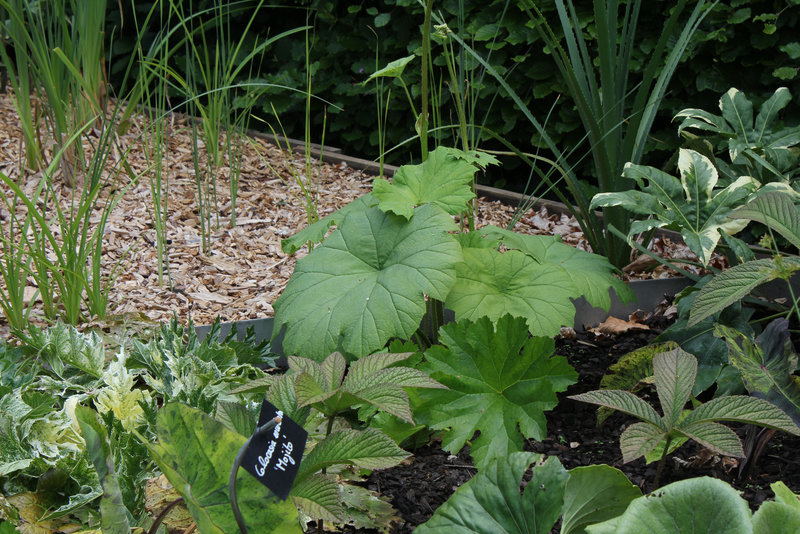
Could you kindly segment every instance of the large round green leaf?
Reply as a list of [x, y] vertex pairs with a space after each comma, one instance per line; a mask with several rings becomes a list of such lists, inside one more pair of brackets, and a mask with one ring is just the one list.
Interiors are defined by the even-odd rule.
[[607, 465], [602, 464], [575, 468], [570, 470], [565, 492], [561, 534], [584, 534], [587, 525], [617, 517], [625, 511], [632, 500], [641, 496], [643, 492], [620, 471]]
[[[416, 534], [462, 534], [466, 533], [485, 534], [548, 534], [561, 513], [567, 474], [555, 456], [543, 461], [539, 455], [525, 452], [517, 452], [494, 461], [478, 472], [476, 476], [457, 490], [450, 499], [439, 508], [430, 520], [416, 529]], [[531, 480], [521, 494], [520, 486], [523, 475], [531, 464], [534, 463]]]
[[379, 349], [392, 337], [409, 338], [419, 326], [425, 311], [425, 295], [443, 301], [455, 281], [455, 266], [462, 258], [460, 245], [448, 232], [457, 229], [450, 216], [433, 204], [418, 207], [410, 221], [374, 207], [348, 215], [337, 230], [307, 256], [298, 261], [294, 274], [280, 298], [275, 303], [276, 333], [284, 324], [286, 328], [283, 346], [287, 353], [297, 354], [321, 361], [329, 354], [339, 348], [355, 356], [362, 356]]
[[644, 497], [634, 500], [621, 517], [609, 521], [616, 522], [616, 530], [608, 530], [608, 522], [587, 527], [587, 532], [614, 532], [618, 534], [749, 534], [753, 532], [748, 505], [731, 486], [722, 481], [708, 477], [700, 477], [681, 481], [670, 484]]

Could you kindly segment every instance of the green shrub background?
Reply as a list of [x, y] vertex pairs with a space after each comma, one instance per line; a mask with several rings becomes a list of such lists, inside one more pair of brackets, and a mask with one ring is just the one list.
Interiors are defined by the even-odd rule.
[[[379, 155], [375, 84], [361, 85], [376, 68], [376, 50], [379, 68], [394, 59], [421, 52], [422, 6], [415, 0], [390, 0], [356, 3], [327, 0], [293, 1], [263, 10], [255, 27], [270, 35], [305, 24], [307, 15], [314, 27], [311, 44], [312, 93], [344, 109], [327, 108], [326, 145], [341, 147], [346, 153], [371, 159]], [[646, 163], [665, 167], [679, 142], [671, 117], [686, 106], [716, 111], [718, 97], [733, 85], [747, 94], [757, 105], [779, 86], [787, 86], [795, 97], [800, 93], [800, 0], [733, 0], [719, 3], [706, 19], [672, 81], [655, 126]], [[434, 2], [434, 10], [440, 13], [451, 28], [502, 73], [540, 121], [549, 115], [546, 126], [551, 136], [567, 150], [580, 143], [584, 133], [578, 116], [564, 90], [556, 67], [528, 16], [519, 9], [517, 0], [468, 1], [446, 0]], [[466, 70], [482, 81], [475, 119], [523, 150], [535, 150], [538, 143], [534, 130], [491, 76], [480, 77], [480, 65], [467, 55], [458, 59]], [[301, 38], [281, 40], [268, 54], [260, 68], [259, 80], [305, 89], [305, 46]], [[646, 63], [674, 1], [648, 0], [644, 1], [633, 56], [632, 84]], [[288, 135], [302, 138], [305, 101], [301, 94], [272, 89], [263, 95], [255, 111], [269, 121], [273, 104]], [[388, 147], [399, 143], [414, 133], [414, 120], [400, 86], [393, 88], [386, 130]], [[449, 97], [441, 45], [432, 44], [436, 84], [443, 83], [445, 104], [441, 112], [445, 122], [457, 122]], [[496, 185], [520, 190], [528, 173], [506, 160], [504, 173], [487, 178]], [[122, 31], [116, 30], [115, 54], [129, 54], [134, 39], [129, 17]], [[419, 106], [419, 60], [408, 66], [403, 76]], [[586, 34], [594, 32], [591, 0], [575, 0]], [[402, 164], [418, 156], [418, 143], [411, 143], [387, 157], [388, 162]], [[322, 134], [325, 106], [317, 100], [312, 111], [314, 141], [319, 142]], [[561, 34], [552, 0], [536, 2], [557, 34]], [[110, 7], [109, 26], [118, 25], [120, 13]], [[149, 10], [150, 3], [135, 2], [139, 14]], [[591, 183], [588, 158], [580, 168]], [[210, 1], [193, 2], [194, 10], [209, 6]], [[799, 106], [789, 105], [789, 112], [797, 120]], [[500, 148], [497, 143], [487, 142], [482, 146]], [[231, 24], [244, 23], [247, 13]]]

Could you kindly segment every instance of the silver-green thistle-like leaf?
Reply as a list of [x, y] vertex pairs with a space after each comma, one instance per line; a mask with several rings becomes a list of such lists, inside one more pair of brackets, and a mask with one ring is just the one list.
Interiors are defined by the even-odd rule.
[[443, 301], [455, 281], [455, 265], [462, 260], [461, 247], [448, 232], [457, 229], [450, 216], [435, 205], [427, 204], [418, 208], [410, 221], [374, 207], [349, 214], [334, 233], [305, 257], [299, 260], [291, 280], [275, 304], [275, 332], [286, 326], [283, 348], [289, 353], [305, 356], [320, 361], [336, 350], [342, 350], [359, 357], [381, 349], [391, 337], [408, 338], [417, 330], [425, 312], [425, 296]]

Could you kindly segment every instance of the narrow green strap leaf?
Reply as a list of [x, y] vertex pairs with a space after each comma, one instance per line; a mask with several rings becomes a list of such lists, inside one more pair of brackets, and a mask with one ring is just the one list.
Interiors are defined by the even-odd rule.
[[634, 416], [659, 428], [664, 429], [664, 423], [656, 411], [646, 402], [628, 391], [616, 390], [597, 390], [577, 395], [569, 396], [570, 399], [591, 403], [613, 409]]
[[662, 429], [649, 423], [639, 422], [628, 426], [623, 432], [620, 437], [620, 447], [623, 457], [623, 462], [627, 463], [643, 456], [656, 447], [666, 436], [666, 432]]
[[656, 388], [664, 415], [664, 421], [668, 428], [673, 428], [678, 421], [683, 409], [691, 394], [697, 374], [697, 360], [691, 355], [677, 347], [676, 349], [655, 355], [653, 359], [653, 366]]

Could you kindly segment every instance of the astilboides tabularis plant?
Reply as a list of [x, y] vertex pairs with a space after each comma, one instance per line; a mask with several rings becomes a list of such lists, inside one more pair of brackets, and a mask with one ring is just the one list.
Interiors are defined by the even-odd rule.
[[[402, 166], [391, 181], [376, 179], [372, 191], [281, 243], [285, 252], [294, 253], [307, 242], [323, 242], [298, 262], [288, 285], [275, 304], [275, 335], [285, 327], [284, 351], [320, 361], [336, 350], [350, 357], [361, 357], [383, 348], [391, 338], [413, 339], [429, 344], [418, 329], [433, 300], [454, 311], [457, 320], [487, 317], [494, 322], [504, 315], [522, 317], [533, 336], [554, 336], [563, 325], [572, 326], [575, 310], [571, 300], [583, 295], [591, 305], [609, 310], [611, 287], [624, 302], [634, 298], [629, 288], [612, 274], [614, 270], [605, 258], [562, 244], [559, 236], [523, 236], [501, 228], [489, 227], [461, 234], [453, 217], [467, 210], [475, 195], [471, 186], [476, 171], [496, 161], [489, 154], [438, 147], [423, 164]], [[337, 228], [325, 238], [332, 225]]]

